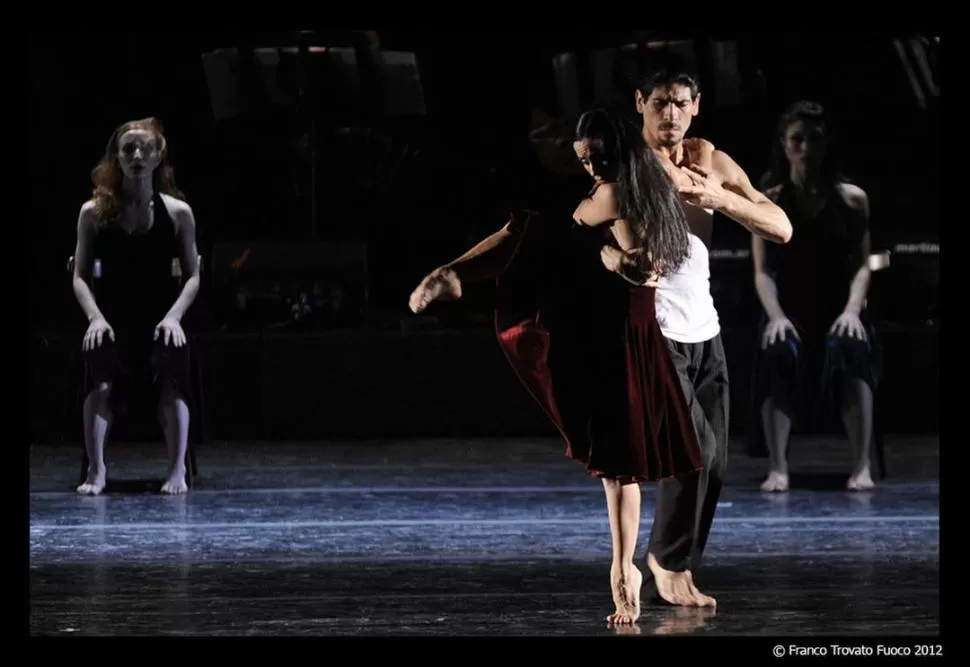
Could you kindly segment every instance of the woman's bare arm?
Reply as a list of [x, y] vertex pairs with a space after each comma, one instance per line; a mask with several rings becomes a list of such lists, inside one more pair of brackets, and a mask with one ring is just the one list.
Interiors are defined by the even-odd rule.
[[779, 302], [777, 286], [773, 278], [766, 269], [765, 260], [765, 240], [752, 233], [752, 254], [754, 274], [754, 281], [756, 292], [767, 316], [771, 320], [779, 320], [785, 318], [785, 314]]
[[94, 215], [92, 202], [86, 202], [80, 210], [77, 226], [77, 239], [74, 257], [73, 288], [77, 300], [81, 308], [90, 322], [104, 317], [97, 304], [91, 286], [94, 263], [94, 247], [97, 231], [96, 226], [97, 222]]
[[190, 206], [185, 202], [177, 201], [173, 208], [174, 217], [178, 227], [177, 231], [181, 255], [180, 261], [182, 269], [183, 285], [181, 292], [165, 316], [180, 321], [197, 296], [200, 284], [200, 275], [196, 237], [196, 226], [193, 212]]
[[583, 199], [574, 211], [573, 218], [579, 224], [592, 227], [596, 227], [607, 223], [611, 224], [615, 222], [619, 216], [618, 207], [616, 206], [613, 187], [612, 183], [602, 183], [590, 195]]

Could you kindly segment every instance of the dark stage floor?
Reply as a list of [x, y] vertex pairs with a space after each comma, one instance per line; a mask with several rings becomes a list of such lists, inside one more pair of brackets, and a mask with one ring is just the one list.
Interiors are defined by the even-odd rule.
[[[612, 609], [608, 583], [610, 544], [602, 486], [564, 458], [558, 441], [527, 440], [309, 444], [212, 443], [198, 449], [201, 478], [187, 497], [164, 497], [141, 489], [132, 481], [159, 479], [164, 469], [164, 445], [115, 445], [110, 448], [109, 478], [122, 485], [97, 498], [78, 497], [71, 490], [78, 474], [79, 449], [32, 446], [30, 526], [30, 629], [32, 635], [390, 635], [561, 636], [613, 634], [603, 619]], [[938, 439], [899, 437], [886, 441], [889, 475], [873, 493], [841, 491], [848, 455], [842, 440], [796, 440], [793, 446], [793, 491], [780, 496], [758, 491], [764, 463], [735, 452], [704, 569], [696, 576], [701, 588], [719, 599], [717, 613], [646, 606], [637, 630], [640, 634], [755, 635], [936, 635], [940, 629]], [[643, 532], [650, 530], [654, 488], [644, 489]]]

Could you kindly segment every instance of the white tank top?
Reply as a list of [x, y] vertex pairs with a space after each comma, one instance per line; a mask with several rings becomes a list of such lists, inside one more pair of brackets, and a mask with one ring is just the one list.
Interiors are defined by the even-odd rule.
[[690, 255], [678, 271], [661, 279], [656, 292], [656, 311], [658, 322], [664, 336], [674, 341], [686, 343], [700, 343], [711, 339], [720, 333], [719, 318], [710, 289], [710, 269], [708, 248], [698, 236], [690, 234]]

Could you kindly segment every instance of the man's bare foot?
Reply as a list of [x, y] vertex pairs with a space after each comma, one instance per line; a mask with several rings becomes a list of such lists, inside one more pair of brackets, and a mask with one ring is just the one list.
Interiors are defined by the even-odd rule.
[[632, 564], [622, 568], [615, 566], [611, 568], [611, 585], [616, 611], [607, 617], [608, 623], [615, 625], [630, 625], [636, 622], [640, 615], [640, 591], [643, 579], [642, 574], [636, 566]]
[[867, 466], [849, 478], [847, 485], [847, 489], [853, 491], [863, 491], [873, 489], [875, 485], [871, 477], [870, 469]]
[[410, 296], [409, 306], [414, 313], [421, 313], [433, 300], [452, 301], [460, 299], [462, 294], [462, 286], [457, 274], [452, 268], [440, 268], [427, 275]]
[[653, 554], [649, 553], [647, 559], [648, 566], [654, 577], [657, 592], [663, 599], [672, 604], [682, 606], [709, 607], [716, 607], [716, 599], [700, 592], [694, 584], [691, 572], [687, 570], [680, 572], [667, 570], [661, 567]]
[[182, 494], [187, 493], [188, 489], [185, 477], [185, 472], [184, 467], [179, 467], [171, 472], [168, 478], [162, 485], [161, 490], [162, 494]]
[[103, 466], [100, 470], [90, 466], [88, 472], [85, 482], [77, 487], [76, 492], [81, 495], [87, 495], [96, 496], [101, 494], [105, 486], [106, 472]]
[[785, 492], [789, 490], [789, 475], [773, 471], [772, 471], [761, 485], [761, 490], [767, 492]]

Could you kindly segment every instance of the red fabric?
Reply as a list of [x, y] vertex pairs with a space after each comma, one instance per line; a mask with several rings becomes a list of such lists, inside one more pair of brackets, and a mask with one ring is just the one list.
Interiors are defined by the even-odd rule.
[[603, 230], [586, 228], [529, 211], [512, 216], [510, 228], [518, 237], [518, 249], [498, 282], [498, 302], [495, 315], [498, 341], [516, 374], [563, 436], [568, 457], [583, 463], [592, 475], [648, 481], [700, 470], [703, 462], [687, 403], [655, 314], [655, 290], [633, 286], [607, 271], [599, 261], [599, 250], [607, 239]]

